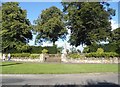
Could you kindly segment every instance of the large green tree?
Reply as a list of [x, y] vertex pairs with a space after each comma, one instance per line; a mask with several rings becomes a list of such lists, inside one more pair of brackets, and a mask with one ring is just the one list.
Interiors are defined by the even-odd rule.
[[120, 43], [120, 27], [112, 31], [112, 35], [110, 41], [111, 43], [115, 42], [113, 43]]
[[120, 27], [116, 29], [110, 32], [112, 32], [110, 39], [109, 37], [109, 43], [103, 44], [94, 44], [90, 46], [88, 46], [84, 48], [84, 52], [96, 52], [98, 48], [103, 48], [105, 52], [116, 52], [120, 54]]
[[63, 10], [66, 16], [65, 17], [68, 28], [71, 30], [71, 34], [70, 39], [69, 41], [71, 45], [79, 46], [81, 44], [89, 45], [96, 44], [102, 41], [106, 41], [107, 39], [111, 34], [111, 24], [110, 20], [115, 14], [114, 15], [115, 11], [113, 9], [109, 8], [109, 4], [108, 3], [92, 2], [63, 2], [62, 4], [64, 8]]
[[120, 55], [120, 27], [112, 31], [112, 35], [110, 40], [110, 44], [114, 44], [116, 48], [116, 53], [117, 51]]
[[21, 9], [21, 7], [19, 7], [19, 3], [15, 2], [8, 2], [6, 3], [2, 3], [2, 32], [1, 30], [0, 35], [2, 38], [2, 48], [3, 52], [10, 51], [8, 50], [15, 49], [21, 49], [22, 47], [23, 46], [27, 44], [25, 43], [28, 43], [31, 38], [32, 40], [32, 35], [31, 30], [32, 28], [30, 22], [27, 18], [27, 15], [26, 10]]
[[49, 41], [53, 42], [54, 45], [55, 43], [59, 38], [61, 39], [65, 39], [66, 33], [67, 35], [67, 29], [66, 31], [65, 25], [63, 21], [63, 15], [61, 11], [57, 7], [53, 6], [49, 8], [42, 11], [42, 12], [38, 18], [35, 22], [36, 25], [35, 28], [38, 33], [37, 38], [36, 36], [36, 41], [40, 43], [44, 41]]

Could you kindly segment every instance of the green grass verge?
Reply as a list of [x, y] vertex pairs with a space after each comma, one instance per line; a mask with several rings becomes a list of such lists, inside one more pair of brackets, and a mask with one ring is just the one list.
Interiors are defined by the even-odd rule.
[[106, 72], [118, 72], [118, 64], [70, 64], [54, 63], [31, 63], [15, 62], [3, 62], [0, 68], [2, 68], [2, 74], [66, 74], [70, 73], [68, 74], [77, 73], [91, 73]]

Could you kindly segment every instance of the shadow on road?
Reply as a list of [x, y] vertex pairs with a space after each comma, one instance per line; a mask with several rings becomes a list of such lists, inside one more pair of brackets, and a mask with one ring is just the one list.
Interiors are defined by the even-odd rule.
[[4, 64], [0, 65], [1, 66], [8, 66], [21, 64], [23, 63], [11, 63], [9, 64]]
[[113, 83], [111, 83], [106, 81], [100, 82], [89, 80], [91, 81], [88, 81], [86, 85], [82, 85], [70, 84], [62, 85], [56, 84], [58, 85], [26, 85], [28, 84], [24, 85], [2, 85], [2, 87], [120, 87], [120, 85]]

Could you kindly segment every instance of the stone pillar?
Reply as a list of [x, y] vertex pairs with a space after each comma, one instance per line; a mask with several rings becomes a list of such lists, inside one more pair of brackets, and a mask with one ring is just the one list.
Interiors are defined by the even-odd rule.
[[64, 55], [63, 53], [61, 56], [61, 61], [63, 62], [67, 62], [66, 57], [65, 53]]
[[44, 62], [44, 54], [40, 54], [40, 62]]
[[61, 61], [63, 62], [67, 62], [67, 54], [66, 49], [64, 49], [62, 54], [61, 57]]

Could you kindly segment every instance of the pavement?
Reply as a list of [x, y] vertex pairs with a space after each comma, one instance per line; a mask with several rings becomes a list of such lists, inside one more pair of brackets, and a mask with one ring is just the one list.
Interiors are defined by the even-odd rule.
[[113, 84], [118, 86], [114, 86], [116, 87], [120, 86], [118, 82], [118, 73], [83, 73], [81, 74], [0, 74], [0, 78], [2, 78], [0, 84], [5, 85], [87, 85], [102, 84]]

